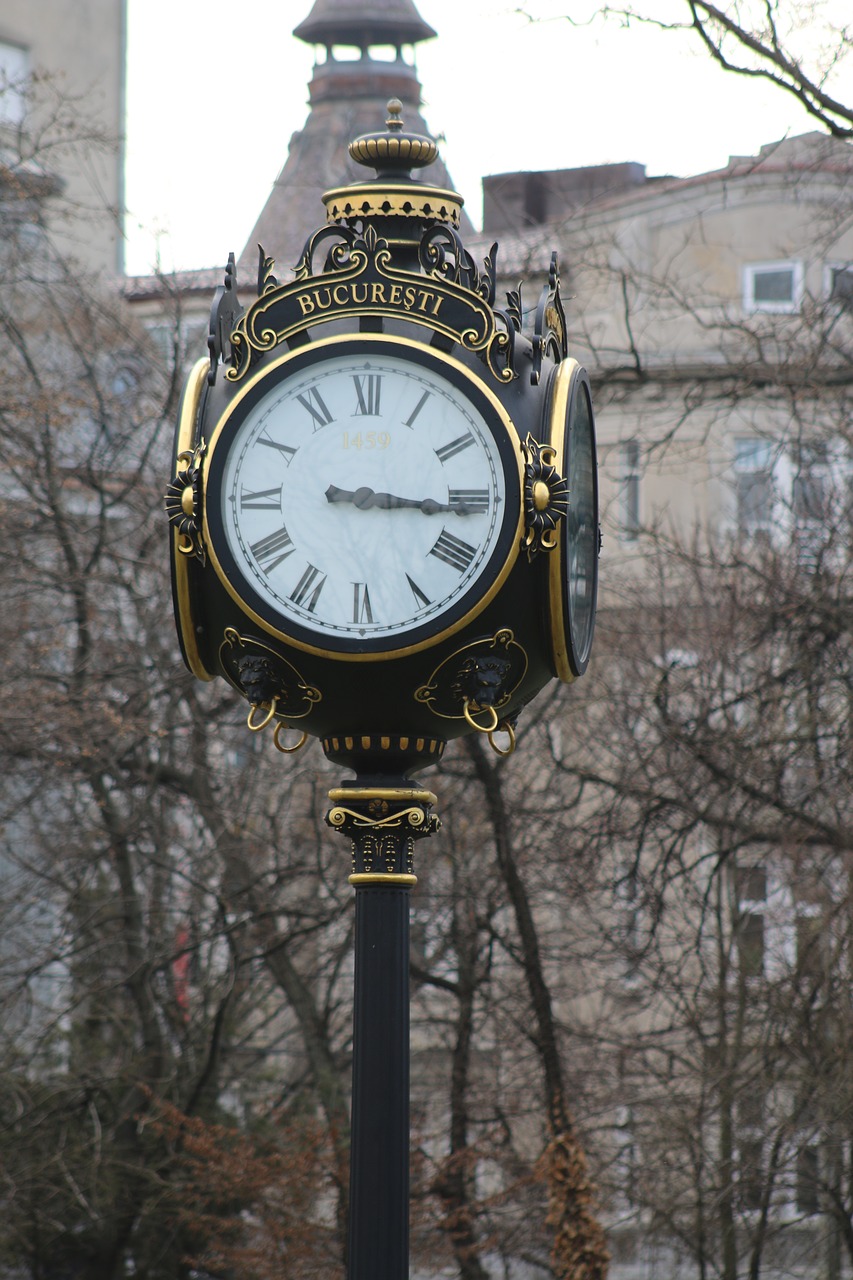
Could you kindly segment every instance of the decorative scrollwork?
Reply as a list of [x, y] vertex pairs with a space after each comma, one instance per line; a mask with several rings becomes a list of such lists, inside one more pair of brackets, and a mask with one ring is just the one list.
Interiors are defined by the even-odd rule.
[[[445, 719], [464, 719], [477, 731], [489, 733], [497, 730], [500, 717], [496, 714], [508, 704], [527, 672], [528, 663], [526, 651], [514, 638], [514, 633], [508, 628], [502, 628], [491, 637], [472, 642], [449, 656], [434, 671], [427, 682], [415, 691], [415, 700], [426, 704], [435, 715]], [[473, 718], [486, 712], [488, 724], [477, 723]]]
[[267, 255], [262, 245], [258, 244], [259, 257], [257, 291], [258, 297], [278, 287], [279, 282], [273, 273], [273, 269], [275, 265], [275, 259]]
[[439, 818], [430, 811], [436, 797], [429, 791], [405, 787], [377, 788], [353, 785], [330, 791], [333, 804], [326, 816], [327, 824], [351, 839], [353, 883], [362, 883], [371, 879], [384, 883], [389, 881], [410, 886], [413, 882], [414, 841], [437, 833], [441, 825]]
[[506, 312], [516, 332], [521, 332], [523, 324], [522, 282], [519, 282], [517, 289], [509, 290], [506, 295], [507, 303]]
[[418, 251], [420, 264], [425, 273], [438, 277], [476, 294], [492, 307], [495, 294], [495, 264], [497, 253], [497, 243], [493, 244], [484, 264], [484, 272], [480, 272], [471, 254], [465, 248], [460, 236], [453, 228], [446, 226], [435, 226], [428, 229], [421, 238]]
[[314, 257], [320, 245], [328, 241], [333, 241], [327, 250], [322, 270], [325, 272], [344, 269], [349, 263], [349, 254], [357, 238], [357, 233], [348, 227], [340, 226], [324, 226], [312, 234], [306, 242], [299, 260], [295, 268], [295, 281], [302, 281], [315, 275]]
[[525, 530], [522, 546], [531, 561], [538, 553], [553, 551], [558, 543], [558, 526], [568, 511], [568, 482], [555, 468], [556, 452], [553, 448], [540, 444], [529, 433], [522, 446], [525, 459], [524, 486]]
[[[421, 834], [427, 834], [426, 827], [431, 824], [430, 830], [436, 830], [437, 817], [428, 814], [424, 808], [419, 806], [412, 806], [377, 817], [366, 815], [355, 810], [338, 805], [333, 807], [328, 814], [328, 821], [331, 826], [339, 829], [349, 824], [357, 828], [376, 830], [406, 827]], [[391, 808], [386, 802], [381, 802], [387, 810]]]
[[236, 297], [236, 270], [235, 257], [232, 251], [229, 256], [223, 285], [219, 286], [215, 292], [211, 308], [208, 341], [210, 364], [207, 379], [210, 386], [215, 384], [217, 371], [220, 361], [227, 362], [231, 360], [231, 336], [244, 311]]
[[559, 362], [566, 357], [568, 351], [566, 317], [560, 294], [560, 283], [557, 252], [553, 251], [551, 257], [548, 282], [543, 288], [535, 316], [533, 342], [533, 362], [530, 378], [532, 386], [538, 385], [541, 377], [542, 362], [545, 355], [549, 355], [555, 362]]
[[322, 698], [320, 691], [307, 683], [293, 665], [260, 641], [250, 637], [243, 637], [232, 627], [225, 630], [219, 656], [225, 675], [250, 703], [247, 725], [252, 732], [259, 732], [274, 723], [274, 746], [284, 754], [293, 754], [305, 745], [308, 735], [304, 732], [295, 745], [284, 745], [281, 740], [281, 731], [290, 727], [290, 721], [305, 718]]
[[201, 529], [202, 491], [202, 460], [206, 451], [206, 444], [202, 439], [194, 450], [187, 450], [177, 456], [178, 468], [175, 476], [168, 486], [164, 498], [166, 512], [169, 520], [178, 535], [177, 549], [180, 554], [195, 557], [204, 565], [207, 559]]

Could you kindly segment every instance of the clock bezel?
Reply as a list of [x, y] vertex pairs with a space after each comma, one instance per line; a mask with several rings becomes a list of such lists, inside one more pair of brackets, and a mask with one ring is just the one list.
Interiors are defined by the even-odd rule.
[[[217, 577], [242, 613], [276, 638], [307, 653], [349, 661], [366, 662], [407, 655], [432, 646], [467, 626], [496, 596], [518, 558], [524, 524], [523, 499], [523, 457], [518, 433], [506, 408], [486, 383], [455, 357], [398, 335], [351, 334], [331, 336], [287, 352], [257, 371], [240, 390], [217, 423], [209, 441], [205, 465], [203, 534], [209, 558]], [[225, 465], [233, 440], [249, 412], [272, 388], [286, 381], [290, 375], [340, 355], [384, 355], [407, 358], [439, 374], [460, 389], [479, 411], [497, 446], [505, 480], [505, 510], [501, 529], [489, 559], [470, 587], [447, 608], [407, 631], [401, 644], [388, 637], [323, 636], [321, 626], [313, 630], [277, 612], [247, 579], [229, 547], [221, 511], [221, 495]]]
[[[552, 658], [556, 675], [563, 682], [570, 683], [585, 672], [589, 663], [595, 630], [599, 579], [598, 554], [594, 562], [591, 617], [587, 636], [579, 636], [569, 579], [569, 531], [573, 495], [570, 489], [568, 497], [569, 510], [562, 522], [558, 544], [549, 559], [549, 612]], [[589, 375], [576, 359], [567, 358], [554, 369], [550, 390], [548, 441], [556, 451], [557, 463], [567, 481], [571, 473], [571, 452], [573, 445], [573, 421], [580, 396], [586, 397], [589, 416], [591, 439], [594, 519], [596, 537], [600, 522], [600, 510], [594, 411]]]
[[[169, 542], [173, 606], [179, 643], [185, 664], [192, 674], [201, 681], [210, 682], [216, 675], [206, 667], [197, 642], [196, 632], [197, 618], [193, 602], [194, 586], [191, 575], [198, 573], [199, 569], [193, 558], [181, 552], [179, 531], [172, 527]], [[175, 465], [182, 454], [191, 453], [196, 442], [196, 426], [210, 366], [209, 358], [200, 358], [192, 368], [187, 378], [181, 398], [175, 435]], [[196, 593], [198, 588], [196, 579], [195, 588]]]

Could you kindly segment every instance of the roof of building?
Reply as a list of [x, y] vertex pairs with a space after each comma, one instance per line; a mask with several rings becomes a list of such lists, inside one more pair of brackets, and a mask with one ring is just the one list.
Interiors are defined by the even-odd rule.
[[395, 45], [412, 44], [436, 36], [434, 29], [421, 18], [412, 0], [315, 0], [311, 13], [294, 29], [293, 34], [308, 43], [324, 44], [328, 47], [338, 44], [366, 48], [370, 45], [385, 44]]

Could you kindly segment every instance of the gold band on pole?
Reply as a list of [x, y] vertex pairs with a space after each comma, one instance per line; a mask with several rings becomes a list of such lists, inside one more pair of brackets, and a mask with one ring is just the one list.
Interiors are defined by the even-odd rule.
[[354, 887], [385, 884], [408, 888], [417, 886], [417, 878], [414, 874], [398, 873], [374, 873], [353, 873], [348, 878], [348, 883]]

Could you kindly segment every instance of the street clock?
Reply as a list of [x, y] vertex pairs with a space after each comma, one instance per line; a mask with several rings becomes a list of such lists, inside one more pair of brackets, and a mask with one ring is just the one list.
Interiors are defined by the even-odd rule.
[[293, 280], [281, 283], [261, 250], [257, 298], [244, 310], [237, 301], [232, 261], [212, 307], [208, 359], [198, 363], [187, 381], [179, 416], [174, 477], [168, 491], [175, 609], [184, 662], [202, 680], [222, 675], [248, 700], [250, 728], [271, 727], [282, 751], [315, 734], [330, 757], [380, 770], [390, 758], [411, 770], [437, 759], [450, 738], [479, 730], [501, 751], [512, 748], [517, 715], [549, 679], [575, 680], [589, 663], [595, 619], [599, 534], [595, 439], [589, 377], [569, 354], [555, 255], [528, 333], [524, 333], [520, 288], [495, 305], [495, 246], [479, 268], [458, 237], [460, 196], [420, 184], [408, 171], [435, 158], [434, 142], [405, 133], [393, 102], [387, 131], [355, 140], [350, 154], [377, 169], [377, 178], [326, 193], [327, 224], [310, 236]]

